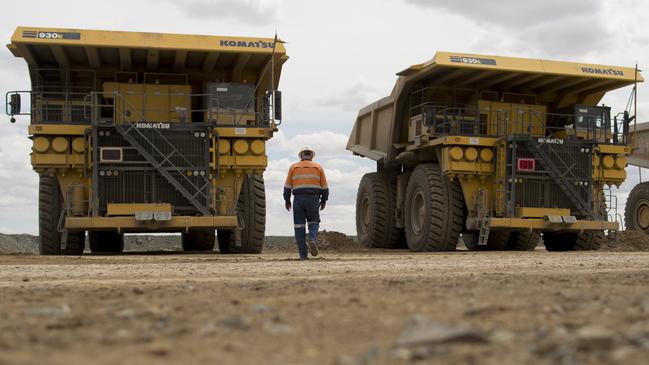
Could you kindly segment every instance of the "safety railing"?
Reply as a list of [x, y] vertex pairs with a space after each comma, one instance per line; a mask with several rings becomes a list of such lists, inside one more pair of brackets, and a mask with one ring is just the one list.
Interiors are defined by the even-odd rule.
[[[244, 127], [248, 126], [271, 127], [270, 102], [267, 97], [256, 97], [248, 101], [237, 103], [225, 98], [216, 99], [214, 94], [152, 93], [114, 93], [102, 92], [80, 93], [23, 91], [14, 91], [6, 93], [6, 115], [31, 115], [31, 124], [90, 124], [94, 121], [113, 122], [202, 122], [222, 126]], [[23, 107], [12, 113], [10, 97], [17, 94], [30, 100], [23, 100]], [[211, 100], [209, 107], [191, 107], [197, 105], [206, 105], [207, 99]], [[231, 107], [234, 103], [238, 107]]]
[[433, 135], [493, 136], [527, 135], [544, 138], [569, 139], [577, 139], [607, 144], [627, 144], [628, 140], [630, 119], [627, 113], [620, 113], [611, 120], [608, 115], [593, 115], [589, 116], [558, 113], [550, 113], [540, 112], [531, 108], [491, 109], [463, 108], [450, 108], [445, 106], [433, 105], [421, 105], [421, 114], [412, 116], [410, 120], [421, 120], [423, 126], [428, 127]]
[[7, 93], [7, 99], [11, 99], [12, 95], [25, 96], [30, 99], [23, 104], [29, 107], [25, 108], [20, 107], [12, 113], [11, 106], [12, 101], [7, 101], [6, 113], [10, 115], [30, 115], [32, 124], [90, 124], [89, 112], [92, 106], [87, 93], [46, 92], [24, 91], [16, 91]]
[[[269, 127], [271, 122], [269, 102], [266, 98], [256, 97], [248, 101], [236, 103], [226, 98], [215, 100], [215, 94], [153, 93], [121, 93], [95, 92], [91, 94], [92, 104], [92, 114], [91, 119], [106, 122], [203, 122], [221, 126], [230, 126], [243, 127], [248, 126]], [[210, 105], [197, 108], [193, 105], [205, 105], [210, 98]], [[229, 106], [237, 103], [237, 107]]]

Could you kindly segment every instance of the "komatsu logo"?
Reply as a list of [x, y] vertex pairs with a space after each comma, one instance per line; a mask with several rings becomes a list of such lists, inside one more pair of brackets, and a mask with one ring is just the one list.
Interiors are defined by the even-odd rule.
[[596, 74], [609, 75], [620, 76], [624, 76], [624, 72], [621, 70], [617, 70], [612, 68], [606, 69], [597, 68], [589, 67], [581, 67], [581, 71], [584, 73]]
[[258, 41], [246, 41], [224, 40], [220, 40], [220, 46], [229, 47], [235, 47], [256, 48], [260, 48], [265, 49], [274, 47], [274, 42]]
[[541, 144], [564, 144], [564, 140], [563, 139], [555, 138], [538, 138], [538, 143]]
[[141, 129], [167, 129], [171, 128], [169, 123], [157, 122], [137, 122], [135, 125], [136, 128]]

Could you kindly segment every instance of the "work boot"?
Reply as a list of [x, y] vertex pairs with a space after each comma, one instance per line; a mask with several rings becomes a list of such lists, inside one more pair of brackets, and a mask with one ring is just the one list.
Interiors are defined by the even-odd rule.
[[318, 248], [316, 240], [313, 240], [309, 238], [307, 238], [307, 243], [310, 250], [311, 255], [314, 257], [318, 255]]

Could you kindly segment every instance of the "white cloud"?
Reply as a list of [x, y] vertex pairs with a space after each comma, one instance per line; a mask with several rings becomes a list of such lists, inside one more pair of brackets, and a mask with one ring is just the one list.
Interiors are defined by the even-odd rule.
[[[350, 155], [346, 158], [335, 158], [319, 160], [325, 171], [330, 191], [330, 198], [326, 209], [321, 213], [322, 229], [339, 231], [348, 234], [355, 234], [355, 199], [358, 185], [363, 175], [374, 170], [373, 163], [369, 163], [368, 160]], [[292, 213], [285, 212], [282, 192], [289, 166], [298, 159], [281, 158], [277, 160], [271, 160], [264, 175], [266, 188], [267, 206], [267, 235], [293, 235]]]
[[191, 17], [214, 20], [227, 20], [252, 24], [271, 24], [276, 21], [282, 4], [282, 0], [179, 0], [164, 0], [174, 5]]
[[324, 97], [319, 100], [319, 104], [327, 107], [336, 108], [346, 111], [351, 111], [356, 112], [365, 106], [379, 98], [383, 93], [387, 94], [386, 90], [380, 90], [374, 85], [372, 85], [363, 79], [357, 81], [348, 88], [337, 94]]
[[528, 56], [581, 57], [599, 50], [608, 49], [613, 38], [612, 30], [608, 26], [607, 17], [601, 2], [594, 0], [584, 0], [566, 1], [562, 0], [534, 1], [502, 0], [496, 3], [483, 1], [461, 0], [452, 1], [434, 0], [406, 0], [407, 2], [422, 8], [441, 11], [467, 19], [479, 26], [479, 35], [473, 43], [473, 48], [484, 48], [511, 53], [522, 53]]
[[269, 150], [286, 153], [296, 158], [300, 148], [307, 146], [313, 148], [316, 152], [316, 158], [327, 158], [345, 156], [350, 156], [350, 152], [345, 149], [348, 140], [348, 136], [343, 134], [331, 132], [325, 130], [314, 132], [307, 134], [298, 134], [292, 137], [288, 137], [281, 129], [275, 135], [268, 143]]

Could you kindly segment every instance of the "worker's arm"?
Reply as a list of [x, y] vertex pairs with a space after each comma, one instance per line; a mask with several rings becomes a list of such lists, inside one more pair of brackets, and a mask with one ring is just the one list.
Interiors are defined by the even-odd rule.
[[321, 206], [321, 210], [324, 209], [324, 208], [329, 197], [329, 191], [328, 184], [327, 182], [325, 173], [323, 168], [320, 168], [320, 175], [321, 195], [320, 200]]
[[292, 165], [289, 169], [289, 170], [285, 183], [283, 195], [285, 202], [285, 206], [287, 210], [291, 210], [291, 194], [293, 186], [292, 183], [294, 166]]

